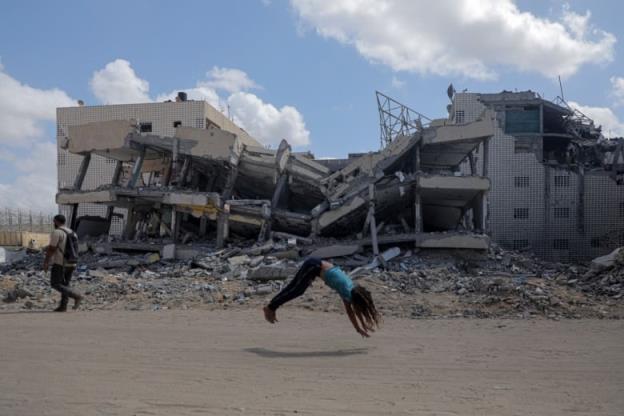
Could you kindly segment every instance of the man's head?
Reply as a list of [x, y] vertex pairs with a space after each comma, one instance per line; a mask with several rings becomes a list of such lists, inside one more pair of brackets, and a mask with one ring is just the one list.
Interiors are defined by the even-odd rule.
[[56, 228], [58, 228], [64, 226], [66, 222], [66, 219], [64, 215], [59, 214], [59, 215], [54, 216], [53, 221], [55, 229]]

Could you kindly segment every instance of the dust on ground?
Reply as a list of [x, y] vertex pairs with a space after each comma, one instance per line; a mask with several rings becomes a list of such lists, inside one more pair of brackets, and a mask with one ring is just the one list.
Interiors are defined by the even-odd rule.
[[415, 320], [386, 318], [383, 328], [368, 339], [359, 338], [344, 315], [305, 311], [287, 305], [279, 311], [280, 324], [271, 325], [263, 321], [259, 310], [219, 311], [82, 311], [63, 314], [21, 311], [0, 313], [0, 412], [3, 416], [168, 415], [400, 415], [621, 415], [624, 408], [624, 348], [624, 322], [620, 320], [493, 320], [457, 319]]

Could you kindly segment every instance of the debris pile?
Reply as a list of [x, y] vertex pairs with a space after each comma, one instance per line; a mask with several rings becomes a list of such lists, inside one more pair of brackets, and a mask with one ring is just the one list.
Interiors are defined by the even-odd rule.
[[[624, 248], [614, 253], [610, 262], [585, 267], [543, 262], [532, 256], [503, 250], [494, 245], [486, 252], [459, 250], [427, 250], [392, 247], [377, 256], [358, 245], [338, 245], [326, 240], [322, 246], [299, 244], [295, 241], [281, 240], [246, 245], [239, 241], [236, 246], [220, 249], [213, 246], [192, 246], [193, 255], [186, 259], [163, 259], [156, 253], [135, 254], [121, 253], [108, 254], [97, 244], [90, 245], [74, 275], [73, 285], [87, 296], [85, 309], [126, 309], [130, 310], [248, 308], [258, 308], [269, 300], [294, 274], [302, 258], [311, 254], [319, 255], [349, 271], [356, 281], [370, 288], [382, 313], [387, 316], [419, 318], [428, 317], [494, 317], [527, 318], [537, 316], [552, 318], [624, 318], [623, 282], [624, 278]], [[40, 270], [44, 254], [32, 251], [20, 260], [0, 269], [0, 309], [11, 310], [28, 309], [51, 310], [58, 300], [58, 294], [49, 287], [49, 276]], [[341, 311], [340, 300], [318, 280], [303, 297], [293, 302], [293, 306], [322, 311]]]
[[609, 254], [592, 260], [589, 270], [576, 282], [582, 290], [592, 293], [608, 296], [617, 299], [621, 299], [624, 295], [624, 247], [620, 247]]

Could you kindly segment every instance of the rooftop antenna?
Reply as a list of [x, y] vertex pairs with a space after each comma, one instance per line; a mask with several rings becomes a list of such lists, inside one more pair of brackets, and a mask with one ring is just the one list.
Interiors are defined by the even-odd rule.
[[564, 96], [563, 89], [562, 85], [561, 78], [559, 75], [558, 77], [560, 88], [560, 96], [563, 101], [565, 101]]

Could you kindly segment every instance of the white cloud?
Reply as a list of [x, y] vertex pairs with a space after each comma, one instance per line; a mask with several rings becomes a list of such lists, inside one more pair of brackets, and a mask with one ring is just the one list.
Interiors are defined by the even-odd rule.
[[217, 109], [223, 109], [223, 104], [219, 96], [215, 90], [209, 87], [202, 86], [198, 83], [195, 88], [185, 88], [172, 91], [168, 93], [158, 95], [155, 101], [160, 102], [170, 100], [174, 100], [178, 93], [179, 92], [187, 92], [187, 98], [193, 100], [202, 100], [206, 101]]
[[57, 184], [56, 145], [50, 142], [41, 142], [33, 145], [28, 157], [16, 158], [12, 161], [14, 169], [20, 173], [12, 182], [0, 183], [0, 199], [2, 207], [17, 208], [36, 212], [53, 213], [58, 211], [55, 201], [55, 196]]
[[149, 83], [137, 76], [134, 70], [128, 61], [121, 59], [117, 59], [109, 63], [102, 69], [94, 72], [90, 81], [90, 85], [93, 93], [103, 104], [119, 104], [149, 102], [151, 101], [149, 94]]
[[76, 105], [76, 101], [68, 96], [65, 92], [59, 89], [38, 89], [20, 82], [7, 73], [0, 63], [0, 146], [23, 146], [30, 145], [35, 140], [43, 135], [43, 129], [45, 122], [55, 121], [56, 107], [62, 107]]
[[409, 71], [423, 74], [458, 75], [478, 79], [497, 78], [496, 67], [508, 66], [521, 71], [537, 72], [548, 77], [573, 75], [583, 64], [602, 63], [613, 61], [615, 35], [592, 28], [589, 22], [590, 12], [580, 15], [565, 7], [560, 21], [555, 21], [520, 11], [512, 0], [439, 0], [435, 2], [388, 0], [335, 0], [331, 2], [320, 0], [290, 0], [302, 23], [315, 28], [318, 34], [355, 47], [361, 55], [374, 62], [386, 65], [397, 71]]
[[278, 145], [281, 140], [286, 139], [292, 146], [307, 146], [310, 142], [310, 132], [306, 129], [303, 117], [295, 107], [285, 106], [279, 109], [269, 103], [264, 102], [254, 94], [243, 92], [238, 92], [231, 95], [227, 101], [230, 106], [230, 110], [236, 122], [240, 124], [247, 132], [264, 144], [273, 145]]
[[[239, 69], [214, 66], [206, 75], [205, 79], [197, 81], [194, 87], [177, 89], [157, 96], [156, 101], [174, 100], [178, 91], [186, 92], [189, 99], [204, 100], [225, 113], [229, 105], [229, 112], [239, 125], [264, 144], [276, 146], [284, 137], [294, 146], [307, 146], [310, 142], [310, 132], [306, 129], [303, 117], [295, 107], [286, 105], [278, 109], [274, 105], [265, 102], [254, 94], [246, 91], [261, 88], [247, 73]], [[145, 101], [150, 101], [148, 82], [138, 77], [128, 61], [117, 59], [94, 73], [91, 83], [94, 94], [105, 103], [115, 103]], [[228, 95], [220, 96], [219, 91], [224, 91]]]
[[624, 122], [620, 121], [618, 117], [610, 108], [604, 107], [594, 107], [581, 105], [575, 102], [567, 102], [571, 107], [575, 108], [593, 120], [596, 125], [602, 126], [602, 132], [604, 136], [608, 138], [615, 137], [624, 137]]
[[393, 76], [391, 82], [392, 87], [396, 89], [402, 89], [405, 85], [406, 83], [395, 76]]
[[624, 105], [624, 77], [614, 77], [609, 78], [613, 89], [612, 94], [615, 100], [615, 105]]
[[45, 126], [50, 127], [55, 119], [56, 107], [76, 106], [76, 101], [65, 92], [59, 89], [37, 89], [15, 79], [0, 66], [0, 161], [4, 169], [8, 168], [0, 178], [0, 203], [2, 207], [20, 208], [26, 210], [41, 211], [49, 213], [56, 212], [55, 196], [57, 180], [56, 167], [56, 145], [46, 137]]
[[[222, 68], [214, 66], [206, 75], [206, 79], [198, 81], [194, 87], [178, 89], [165, 94], [159, 94], [155, 101], [163, 101], [175, 98], [179, 90], [187, 93], [189, 99], [205, 100], [221, 111], [227, 114], [229, 106], [229, 114], [233, 117], [235, 122], [263, 144], [275, 146], [284, 138], [294, 146], [307, 146], [310, 142], [310, 133], [305, 126], [304, 118], [295, 107], [286, 105], [278, 109], [274, 105], [265, 102], [255, 94], [247, 92], [247, 90], [261, 87], [243, 71], [232, 68]], [[231, 94], [225, 96], [220, 96], [217, 89]]]
[[222, 68], [215, 66], [206, 73], [207, 80], [198, 83], [198, 85], [215, 89], [216, 90], [223, 90], [230, 93], [234, 93], [260, 87], [243, 71], [233, 68]]

